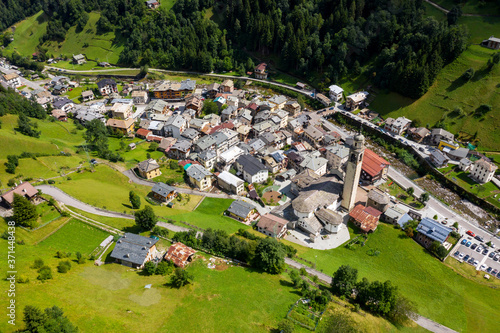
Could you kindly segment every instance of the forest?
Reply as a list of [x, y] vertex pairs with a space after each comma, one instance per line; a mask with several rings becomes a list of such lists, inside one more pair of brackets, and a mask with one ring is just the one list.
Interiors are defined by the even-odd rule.
[[[172, 69], [187, 69], [205, 72], [234, 70], [242, 73], [252, 69], [254, 62], [251, 58], [278, 59], [273, 64], [278, 68], [301, 77], [313, 72], [327, 84], [351, 74], [358, 75], [363, 69], [378, 87], [387, 88], [413, 98], [418, 98], [426, 92], [443, 66], [452, 61], [466, 49], [468, 37], [466, 28], [456, 24], [456, 18], [441, 23], [426, 15], [421, 0], [252, 0], [177, 0], [172, 10], [148, 10], [143, 0], [76, 0], [40, 1], [33, 0], [15, 4], [25, 16], [33, 14], [34, 8], [42, 8], [50, 18], [45, 35], [41, 38], [40, 43], [51, 40], [63, 40], [68, 29], [73, 26], [80, 32], [88, 21], [88, 12], [96, 10], [102, 12], [96, 27], [100, 33], [115, 31], [118, 40], [126, 46], [120, 56], [120, 64]], [[0, 30], [21, 19], [21, 14], [10, 13], [10, 1], [2, 0], [0, 8]], [[208, 10], [218, 13], [211, 20], [205, 17]]]

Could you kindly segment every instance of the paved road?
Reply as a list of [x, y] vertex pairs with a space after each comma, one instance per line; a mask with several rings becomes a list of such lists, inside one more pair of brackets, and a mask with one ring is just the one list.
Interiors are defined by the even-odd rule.
[[[19, 79], [20, 77], [21, 84], [31, 88], [34, 90], [41, 89], [40, 82], [34, 82], [29, 80], [25, 78], [20, 76]], [[0, 66], [0, 72], [4, 73], [5, 74], [9, 74], [14, 73], [18, 74], [19, 72], [18, 70], [8, 69], [5, 68]]]
[[[432, 209], [436, 214], [444, 219], [448, 217], [449, 224], [453, 224], [456, 220], [463, 229], [459, 230], [463, 234], [468, 230], [470, 230], [476, 234], [482, 236], [485, 242], [490, 241], [495, 244], [496, 248], [500, 248], [500, 239], [496, 238], [493, 234], [481, 228], [476, 224], [466, 219], [446, 205], [432, 196], [431, 195], [429, 200], [426, 204], [426, 209]], [[425, 191], [398, 171], [392, 167], [389, 167], [388, 176], [405, 189], [409, 187], [413, 187], [415, 191], [414, 194], [417, 198]]]
[[[433, 6], [445, 14], [446, 14], [450, 11], [429, 0], [423, 0]], [[475, 17], [498, 17], [498, 15], [480, 14], [471, 14], [463, 13], [462, 16]]]
[[102, 216], [119, 218], [134, 219], [132, 215], [109, 211], [100, 209], [82, 202], [83, 201], [78, 200], [61, 190], [55, 187], [48, 185], [41, 185], [34, 187], [40, 190], [45, 194], [52, 196], [56, 200], [63, 203], [68, 206], [71, 206], [89, 213]]

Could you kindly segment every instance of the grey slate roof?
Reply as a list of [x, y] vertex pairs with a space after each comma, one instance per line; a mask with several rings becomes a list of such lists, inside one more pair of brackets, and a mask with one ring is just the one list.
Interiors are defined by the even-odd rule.
[[155, 245], [158, 240], [134, 234], [130, 233], [125, 233], [117, 242], [114, 249], [111, 254], [112, 258], [118, 259], [130, 262], [134, 264], [141, 265], [143, 264], [145, 260], [150, 248]]
[[196, 142], [196, 146], [201, 150], [203, 151], [207, 149], [216, 143], [216, 141], [214, 137], [210, 135], [208, 135], [200, 139]]
[[97, 83], [99, 90], [107, 85], [112, 85], [110, 86], [116, 85], [116, 81], [112, 79], [106, 79], [108, 78], [104, 79], [103, 79]]
[[199, 133], [196, 129], [192, 128], [188, 128], [180, 135], [183, 137], [190, 140], [194, 140], [199, 134]]
[[179, 141], [178, 141], [169, 149], [174, 150], [178, 150], [184, 152], [186, 152], [191, 148], [192, 144], [190, 141], [186, 140], [181, 140]]
[[214, 150], [212, 149], [206, 149], [208, 150], [203, 150], [202, 152], [198, 154], [198, 158], [202, 161], [206, 161], [216, 157], [217, 156]]
[[150, 159], [138, 163], [138, 169], [144, 172], [148, 172], [159, 168], [160, 167], [158, 163], [154, 159], [150, 158]]
[[163, 183], [155, 183], [155, 184], [152, 189], [152, 193], [156, 193], [163, 197], [166, 197], [169, 193], [174, 192], [176, 191], [174, 187], [168, 185]]
[[195, 80], [187, 79], [183, 81], [181, 81], [180, 90], [194, 90], [196, 86], [196, 82]]
[[250, 141], [249, 140], [248, 146], [255, 151], [259, 151], [261, 149], [265, 147], [265, 143], [261, 139], [257, 138]]
[[251, 155], [246, 154], [248, 155], [242, 155], [237, 159], [237, 163], [243, 166], [243, 169], [252, 176], [263, 170], [267, 170], [267, 169], [264, 164], [263, 164], [257, 159]]
[[220, 132], [217, 132], [211, 135], [214, 139], [217, 146], [221, 145], [223, 143], [228, 140], [228, 138], [224, 133]]
[[233, 201], [228, 209], [228, 212], [232, 213], [239, 217], [244, 218], [246, 218], [251, 211], [256, 208], [254, 206], [246, 202], [238, 200], [234, 200], [236, 201]]
[[165, 127], [169, 127], [170, 126], [180, 128], [184, 125], [185, 125], [186, 121], [182, 116], [178, 115], [173, 115], [175, 116], [171, 116], [167, 121], [166, 120]]
[[452, 230], [436, 221], [425, 216], [421, 221], [417, 227], [417, 231], [427, 236], [428, 237], [441, 243], [445, 241], [449, 234]]
[[73, 103], [72, 101], [65, 97], [63, 98], [57, 99], [57, 100], [53, 102], [53, 106], [55, 109], [59, 109], [63, 107], [65, 105], [69, 103]]
[[188, 176], [197, 180], [197, 181], [201, 181], [203, 179], [207, 176], [212, 175], [211, 173], [202, 166], [198, 164], [192, 164], [186, 171]]

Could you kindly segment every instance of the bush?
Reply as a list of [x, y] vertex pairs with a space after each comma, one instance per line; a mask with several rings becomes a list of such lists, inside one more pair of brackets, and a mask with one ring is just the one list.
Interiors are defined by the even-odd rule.
[[70, 256], [70, 253], [65, 253], [67, 252], [61, 251], [60, 250], [56, 252], [56, 257], [61, 259], [66, 258]]
[[17, 275], [16, 278], [16, 282], [19, 283], [23, 284], [24, 283], [29, 283], [29, 281], [30, 281], [28, 277], [24, 275]]
[[155, 274], [156, 270], [156, 264], [154, 262], [150, 261], [149, 261], [144, 265], [143, 272], [147, 275], [151, 275]]
[[55, 181], [51, 179], [47, 181], [49, 185], [50, 184], [55, 184]]
[[44, 281], [50, 279], [52, 279], [52, 271], [50, 267], [48, 266], [44, 266], [40, 268], [38, 272], [39, 274], [37, 278], [39, 280]]
[[60, 262], [57, 268], [59, 273], [64, 273], [68, 272], [71, 268], [71, 264], [69, 260], [64, 261]]
[[41, 259], [39, 258], [34, 260], [34, 263], [32, 267], [34, 269], [39, 269], [44, 266], [44, 261]]
[[157, 265], [155, 273], [157, 275], [162, 275], [164, 276], [169, 274], [173, 271], [174, 267], [174, 264], [170, 261], [162, 261]]

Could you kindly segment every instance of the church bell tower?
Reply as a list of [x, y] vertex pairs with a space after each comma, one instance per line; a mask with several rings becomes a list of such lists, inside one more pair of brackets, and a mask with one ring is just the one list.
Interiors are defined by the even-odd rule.
[[365, 150], [364, 143], [365, 137], [359, 132], [354, 138], [353, 148], [351, 148], [345, 176], [344, 181], [344, 186], [342, 196], [342, 200], [341, 207], [347, 210], [348, 212], [351, 211], [353, 207], [356, 200], [356, 194], [362, 167], [362, 163], [364, 151]]

